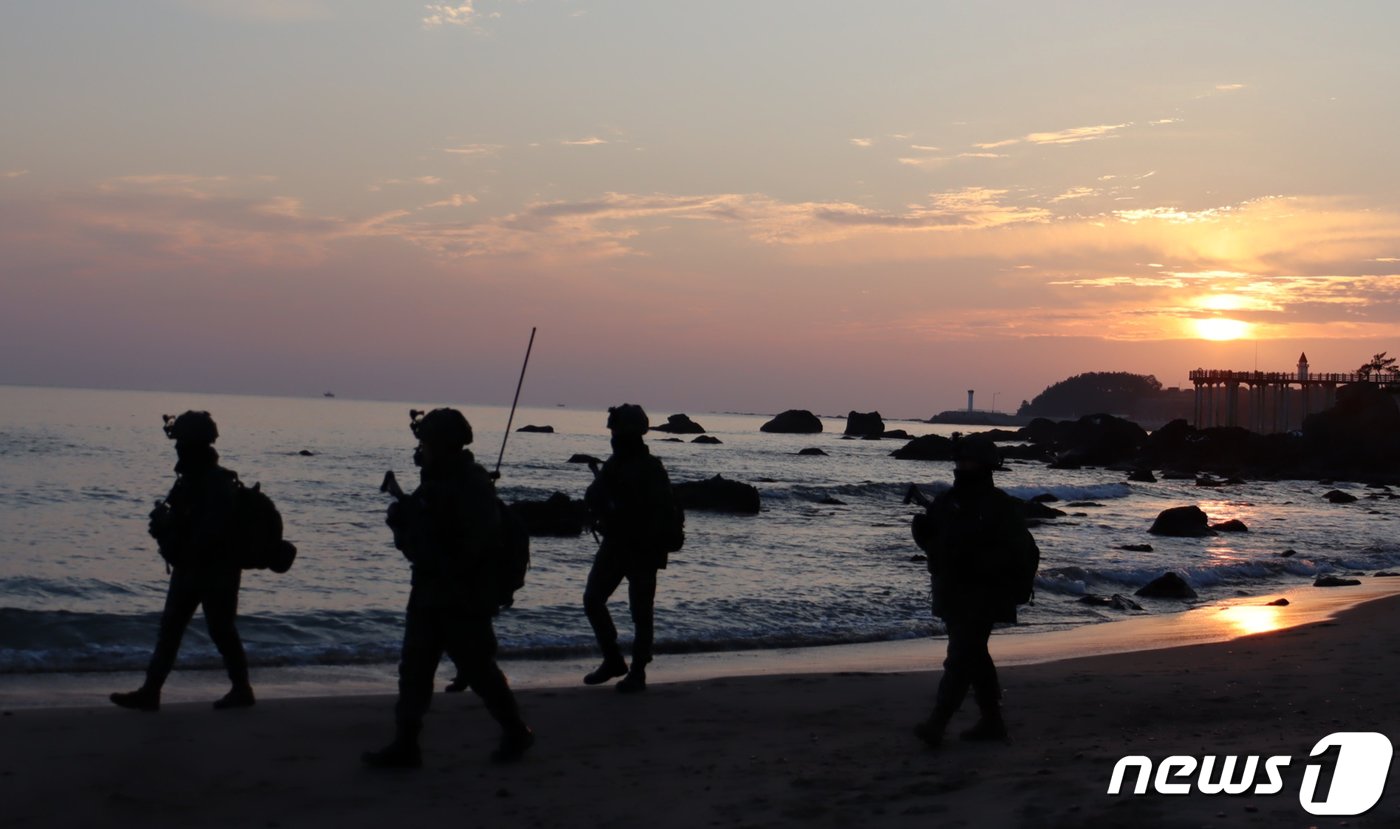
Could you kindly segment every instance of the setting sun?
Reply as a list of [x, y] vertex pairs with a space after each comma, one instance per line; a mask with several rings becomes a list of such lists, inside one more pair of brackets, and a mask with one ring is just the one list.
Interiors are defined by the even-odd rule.
[[1243, 321], [1225, 318], [1207, 318], [1193, 321], [1197, 336], [1207, 340], [1224, 341], [1238, 339], [1246, 336], [1250, 333], [1251, 325]]

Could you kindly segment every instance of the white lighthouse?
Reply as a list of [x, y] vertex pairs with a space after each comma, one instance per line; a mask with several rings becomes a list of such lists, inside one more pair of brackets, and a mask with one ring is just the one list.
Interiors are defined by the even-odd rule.
[[974, 412], [974, 396], [975, 390], [969, 389], [967, 392], [967, 412]]
[[1299, 381], [1307, 381], [1309, 378], [1309, 364], [1305, 352], [1300, 355], [1297, 367], [1297, 377]]

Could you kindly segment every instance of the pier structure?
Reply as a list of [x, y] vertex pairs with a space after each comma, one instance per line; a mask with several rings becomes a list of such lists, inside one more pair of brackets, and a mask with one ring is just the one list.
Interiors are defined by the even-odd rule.
[[1400, 388], [1400, 372], [1368, 373], [1311, 373], [1305, 353], [1300, 358], [1296, 372], [1268, 372], [1195, 369], [1188, 374], [1195, 388], [1194, 425], [1198, 428], [1242, 425], [1258, 433], [1285, 431], [1302, 422], [1309, 414], [1335, 405], [1337, 388], [1343, 385], [1364, 382]]

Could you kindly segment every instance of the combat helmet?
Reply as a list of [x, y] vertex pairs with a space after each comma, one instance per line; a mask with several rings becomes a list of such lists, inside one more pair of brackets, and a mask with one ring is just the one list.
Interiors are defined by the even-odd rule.
[[177, 416], [167, 414], [162, 416], [164, 424], [163, 428], [166, 436], [180, 444], [212, 445], [218, 438], [218, 429], [210, 414], [206, 411], [189, 410]]
[[649, 420], [647, 414], [639, 404], [624, 404], [609, 408], [609, 415], [606, 427], [616, 433], [641, 435], [646, 433], [649, 429]]
[[1000, 453], [993, 441], [980, 435], [955, 436], [953, 448], [953, 461], [958, 462], [971, 463], [993, 470], [1001, 467], [1001, 460]]
[[473, 442], [473, 434], [469, 422], [458, 410], [450, 408], [438, 408], [425, 413], [420, 410], [410, 410], [411, 421], [410, 426], [414, 436], [422, 442], [438, 446], [450, 446], [459, 449]]

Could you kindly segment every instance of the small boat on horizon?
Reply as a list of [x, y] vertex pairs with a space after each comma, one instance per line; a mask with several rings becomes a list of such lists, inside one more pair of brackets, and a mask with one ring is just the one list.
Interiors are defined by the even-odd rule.
[[335, 394], [329, 391], [325, 391], [322, 396], [325, 398], [334, 398]]

